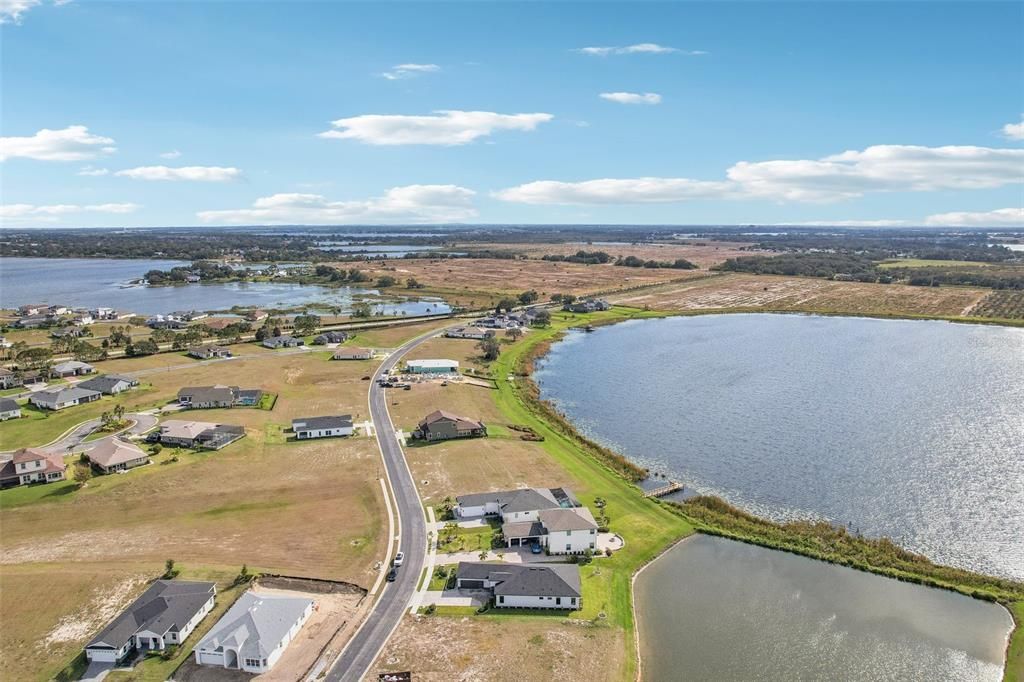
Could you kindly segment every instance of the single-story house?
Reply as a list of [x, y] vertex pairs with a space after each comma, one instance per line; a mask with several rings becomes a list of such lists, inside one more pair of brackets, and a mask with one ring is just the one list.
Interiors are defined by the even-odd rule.
[[115, 313], [114, 309], [107, 307], [98, 307], [90, 311], [93, 317], [98, 320], [116, 319], [114, 313]]
[[172, 645], [180, 645], [215, 606], [216, 585], [212, 582], [158, 580], [93, 638], [84, 649], [88, 661], [121, 663], [137, 650], [144, 651], [161, 651]]
[[249, 591], [239, 597], [194, 649], [196, 663], [255, 673], [264, 673], [272, 669], [286, 649], [312, 614], [316, 603], [310, 599], [282, 595], [260, 594]]
[[72, 323], [76, 325], [90, 325], [94, 323], [95, 319], [91, 314], [87, 313], [76, 314], [72, 319]]
[[7, 420], [21, 417], [21, 407], [14, 399], [8, 398], [0, 398], [0, 421], [5, 421]]
[[0, 468], [0, 487], [5, 488], [20, 485], [43, 482], [47, 483], [64, 480], [66, 467], [62, 457], [59, 453], [51, 453], [39, 448], [23, 448], [14, 452], [12, 458], [3, 462]]
[[353, 435], [353, 424], [351, 415], [340, 415], [338, 416], [325, 416], [293, 419], [292, 424], [292, 429], [298, 439], [306, 439], [345, 436]]
[[334, 343], [343, 343], [350, 337], [345, 331], [329, 331], [318, 335], [314, 338], [313, 343], [317, 345], [324, 345]]
[[73, 376], [78, 376], [88, 374], [95, 372], [95, 367], [87, 363], [79, 361], [73, 360], [60, 363], [53, 366], [51, 370], [51, 376], [58, 378]]
[[274, 349], [295, 347], [304, 345], [304, 340], [287, 335], [280, 336], [266, 338], [262, 341], [262, 345], [267, 348]]
[[184, 387], [179, 390], [177, 396], [178, 403], [183, 406], [194, 409], [219, 408], [228, 408], [234, 406], [235, 394], [231, 387], [222, 385], [194, 387]]
[[611, 306], [608, 302], [600, 299], [589, 299], [570, 303], [563, 305], [563, 310], [576, 313], [588, 313], [609, 310]]
[[355, 347], [338, 347], [332, 356], [332, 360], [368, 360], [374, 358], [374, 351], [371, 349]]
[[453, 414], [443, 410], [438, 410], [424, 417], [413, 433], [414, 438], [418, 438], [429, 441], [435, 441], [462, 438], [486, 436], [487, 430], [483, 423]]
[[596, 552], [597, 523], [587, 507], [580, 507], [571, 509], [546, 509], [539, 511], [537, 521], [503, 523], [502, 530], [507, 546], [511, 547], [538, 543], [547, 548], [549, 554], [582, 554], [588, 550]]
[[43, 409], [60, 410], [68, 407], [91, 402], [100, 399], [102, 394], [97, 391], [81, 388], [77, 386], [58, 388], [34, 392], [29, 399], [30, 403]]
[[239, 426], [182, 420], [167, 420], [160, 425], [157, 437], [161, 444], [177, 447], [217, 450], [245, 436], [245, 431], [243, 427]]
[[23, 380], [22, 376], [7, 368], [0, 367], [0, 388], [5, 389], [11, 388], [23, 385]]
[[466, 518], [484, 516], [497, 516], [503, 521], [537, 521], [540, 510], [549, 509], [574, 508], [582, 506], [571, 491], [565, 488], [523, 488], [513, 490], [472, 494], [457, 496], [454, 514], [460, 518]]
[[214, 358], [225, 358], [232, 357], [230, 349], [226, 347], [215, 345], [210, 345], [206, 346], [199, 346], [189, 349], [188, 354], [191, 357], [203, 360]]
[[457, 373], [459, 369], [459, 362], [454, 360], [442, 359], [425, 359], [421, 360], [410, 360], [406, 362], [407, 371], [411, 373], [431, 373], [436, 374]]
[[13, 325], [20, 328], [37, 328], [45, 326], [51, 323], [52, 321], [50, 317], [46, 315], [35, 315], [19, 318]]
[[480, 340], [495, 336], [495, 330], [476, 326], [466, 326], [464, 327], [455, 327], [450, 329], [445, 332], [445, 336], [450, 338], [473, 339]]
[[187, 323], [183, 320], [173, 315], [156, 315], [146, 320], [146, 325], [153, 329], [183, 329], [187, 327]]
[[35, 316], [49, 312], [49, 304], [27, 304], [19, 307], [17, 312], [21, 316]]
[[50, 336], [53, 338], [60, 338], [71, 337], [78, 338], [84, 336], [84, 330], [74, 327], [64, 327], [55, 329], [50, 332]]
[[266, 319], [270, 316], [267, 312], [260, 310], [254, 310], [245, 314], [245, 319], [252, 322], [259, 321]]
[[91, 463], [103, 473], [108, 474], [137, 467], [148, 463], [148, 455], [133, 443], [116, 437], [103, 440], [88, 452], [87, 456]]
[[235, 406], [253, 406], [258, 404], [264, 393], [259, 389], [242, 389], [236, 386], [214, 385], [216, 386], [190, 387], [185, 387], [179, 390], [177, 397], [178, 403], [183, 406], [194, 409], [217, 408], [229, 408]]
[[80, 388], [97, 391], [104, 394], [113, 395], [129, 390], [138, 386], [139, 382], [136, 378], [123, 375], [108, 374], [95, 377], [79, 382], [76, 386]]
[[13, 346], [13, 342], [9, 341], [5, 336], [0, 336], [0, 348], [10, 348]]
[[484, 589], [490, 591], [494, 598], [494, 605], [498, 608], [535, 608], [577, 610], [582, 607], [581, 585], [578, 566], [573, 564], [524, 564], [459, 562], [456, 573], [456, 584], [459, 589]]

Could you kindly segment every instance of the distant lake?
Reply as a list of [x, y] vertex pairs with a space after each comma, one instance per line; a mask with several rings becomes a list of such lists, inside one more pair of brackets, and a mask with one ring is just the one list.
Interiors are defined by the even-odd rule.
[[1013, 622], [1008, 612], [1000, 606], [945, 591], [902, 582], [790, 554], [709, 536], [699, 536], [684, 541], [640, 572], [635, 583], [643, 678], [655, 682], [670, 680], [838, 680], [854, 682], [882, 680], [951, 680], [1000, 682], [1006, 641]]
[[439, 251], [443, 247], [437, 246], [411, 245], [362, 245], [344, 241], [326, 241], [317, 243], [317, 248], [324, 251], [336, 251], [348, 255], [372, 258], [402, 258], [412, 253]]
[[336, 306], [346, 313], [356, 301], [366, 301], [383, 313], [412, 315], [450, 312], [450, 307], [440, 299], [424, 298], [417, 301], [374, 301], [379, 298], [378, 290], [263, 282], [256, 283], [244, 282], [200, 284], [160, 287], [128, 286], [129, 282], [140, 278], [151, 269], [165, 270], [191, 263], [170, 260], [6, 258], [0, 258], [0, 307], [12, 308], [31, 303], [47, 303], [94, 308], [102, 306], [148, 315], [184, 310], [226, 310], [236, 305], [266, 308], [296, 306], [317, 302]]
[[716, 494], [745, 509], [774, 519], [823, 518], [871, 536], [886, 536], [939, 562], [1024, 580], [1024, 329], [939, 322], [740, 313], [627, 322], [588, 333], [574, 333], [554, 346], [536, 374], [544, 398], [550, 399], [586, 434], [700, 493]]

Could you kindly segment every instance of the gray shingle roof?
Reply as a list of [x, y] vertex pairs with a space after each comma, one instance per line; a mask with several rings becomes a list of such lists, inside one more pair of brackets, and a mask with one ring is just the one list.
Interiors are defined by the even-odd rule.
[[215, 592], [215, 582], [204, 582], [157, 580], [136, 600], [93, 638], [87, 646], [105, 645], [119, 650], [136, 632], [144, 629], [161, 633], [179, 629], [196, 614]]
[[36, 392], [33, 396], [45, 402], [52, 403], [61, 403], [93, 396], [98, 396], [99, 392], [74, 386], [74, 387], [56, 389]]
[[259, 594], [249, 591], [241, 596], [198, 644], [197, 649], [211, 651], [223, 651], [226, 647], [237, 651], [239, 660], [246, 658], [267, 658], [313, 601], [309, 599], [267, 594]]
[[125, 382], [130, 386], [136, 384], [138, 381], [130, 377], [110, 374], [96, 377], [88, 379], [77, 384], [79, 387], [104, 393], [108, 393], [114, 389], [118, 383]]
[[292, 419], [292, 426], [293, 430], [316, 430], [346, 428], [350, 428], [353, 426], [351, 415], [340, 415], [336, 416], [323, 416]]
[[20, 405], [14, 400], [9, 398], [0, 398], [0, 412], [7, 412], [16, 410], [20, 409]]
[[470, 562], [459, 562], [457, 570], [458, 579], [485, 580], [498, 582], [493, 589], [495, 595], [522, 596], [581, 597], [581, 587], [578, 566], [570, 564], [501, 564]]
[[514, 490], [474, 494], [459, 496], [455, 499], [462, 506], [479, 506], [489, 503], [497, 503], [501, 508], [503, 513], [509, 513], [553, 509], [562, 507], [552, 490], [540, 488], [526, 488]]
[[585, 507], [571, 509], [547, 509], [539, 512], [539, 520], [549, 532], [554, 532], [572, 530], [589, 530], [598, 528], [596, 522], [590, 511]]

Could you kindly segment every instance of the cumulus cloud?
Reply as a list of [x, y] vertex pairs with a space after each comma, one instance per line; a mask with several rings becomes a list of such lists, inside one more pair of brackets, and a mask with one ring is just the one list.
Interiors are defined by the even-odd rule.
[[12, 158], [27, 158], [48, 161], [72, 161], [85, 160], [116, 151], [114, 139], [89, 133], [87, 127], [82, 125], [73, 125], [61, 130], [41, 129], [32, 136], [18, 137], [0, 137], [0, 161]]
[[645, 104], [652, 105], [659, 104], [662, 100], [661, 95], [656, 93], [607, 92], [609, 93], [600, 93], [599, 97], [609, 101], [625, 104]]
[[400, 80], [413, 78], [422, 74], [439, 72], [442, 68], [436, 64], [407, 63], [393, 66], [390, 70], [379, 74], [384, 78], [390, 80]]
[[177, 150], [170, 151], [159, 154], [160, 157], [166, 159], [176, 159], [181, 157], [182, 153]]
[[226, 182], [236, 180], [241, 177], [241, 170], [232, 167], [200, 166], [172, 167], [161, 166], [147, 166], [117, 171], [115, 175], [134, 179], [152, 181], [184, 181], [207, 182]]
[[727, 170], [725, 181], [709, 181], [686, 178], [637, 178], [592, 180], [581, 182], [538, 181], [495, 192], [496, 197], [509, 201], [538, 204], [623, 203], [671, 202], [702, 198], [757, 198], [781, 201], [824, 202], [853, 198], [874, 192], [986, 189], [1024, 182], [1024, 150], [960, 146], [930, 147], [902, 145], [878, 145], [859, 151], [849, 151], [815, 160], [779, 160], [737, 163]]
[[0, 24], [5, 24], [12, 23], [16, 24], [21, 22], [22, 15], [34, 7], [40, 4], [40, 0], [0, 0]]
[[20, 222], [58, 222], [62, 216], [87, 213], [124, 214], [131, 213], [142, 207], [137, 204], [131, 203], [111, 203], [87, 205], [67, 204], [45, 205], [36, 205], [24, 203], [0, 205], [0, 220], [5, 221], [13, 219]]
[[1024, 208], [1006, 208], [989, 211], [975, 212], [953, 212], [931, 215], [926, 218], [925, 224], [930, 226], [977, 227], [1024, 227]]
[[440, 110], [428, 115], [383, 115], [371, 114], [335, 120], [331, 125], [336, 129], [317, 134], [320, 138], [337, 139], [353, 139], [370, 145], [463, 145], [501, 130], [532, 131], [541, 123], [552, 120], [553, 115], [545, 113], [529, 113], [505, 114], [483, 111]]
[[726, 182], [710, 182], [679, 178], [644, 177], [628, 179], [598, 179], [579, 182], [537, 181], [495, 192], [493, 196], [506, 201], [530, 204], [605, 204], [628, 203], [662, 203], [677, 202], [692, 199], [721, 198], [730, 194], [732, 187]]
[[76, 174], [80, 176], [104, 176], [110, 173], [109, 169], [103, 168], [98, 168], [88, 165], [81, 168]]
[[240, 224], [333, 224], [388, 223], [437, 223], [466, 221], [478, 215], [472, 204], [473, 191], [456, 185], [411, 185], [389, 189], [383, 196], [363, 200], [343, 201], [330, 201], [320, 194], [282, 193], [258, 199], [251, 208], [231, 210], [218, 210], [202, 211], [197, 214], [201, 221]]
[[1002, 131], [1004, 136], [1009, 139], [1016, 140], [1024, 140], [1024, 115], [1022, 115], [1020, 123], [1009, 123], [1003, 126]]
[[661, 54], [680, 53], [693, 56], [699, 56], [709, 54], [704, 50], [683, 50], [674, 47], [664, 46], [654, 43], [639, 43], [626, 46], [598, 46], [578, 48], [576, 52], [591, 56], [601, 56], [633, 54]]

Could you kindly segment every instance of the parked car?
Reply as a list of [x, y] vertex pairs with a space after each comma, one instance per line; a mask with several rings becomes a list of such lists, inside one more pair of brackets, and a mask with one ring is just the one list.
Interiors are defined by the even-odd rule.
[[393, 567], [389, 572], [386, 577], [386, 582], [394, 582], [397, 576], [397, 572]]
[[401, 566], [404, 561], [404, 552], [398, 552], [395, 556], [393, 560], [393, 566], [397, 567]]
[[541, 554], [543, 550], [542, 549], [541, 545], [539, 543], [535, 543], [531, 545], [531, 553], [534, 554]]

